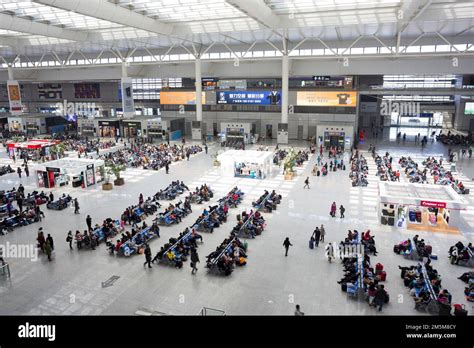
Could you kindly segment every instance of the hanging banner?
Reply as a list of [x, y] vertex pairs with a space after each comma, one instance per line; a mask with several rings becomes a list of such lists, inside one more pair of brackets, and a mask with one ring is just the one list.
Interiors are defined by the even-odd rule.
[[10, 113], [13, 115], [20, 114], [22, 113], [22, 109], [21, 96], [20, 87], [18, 81], [14, 80], [8, 80], [7, 83], [8, 94], [10, 109]]
[[133, 91], [132, 82], [132, 78], [129, 78], [125, 77], [121, 79], [121, 84], [122, 104], [123, 114], [124, 118], [133, 117], [135, 113], [134, 106]]

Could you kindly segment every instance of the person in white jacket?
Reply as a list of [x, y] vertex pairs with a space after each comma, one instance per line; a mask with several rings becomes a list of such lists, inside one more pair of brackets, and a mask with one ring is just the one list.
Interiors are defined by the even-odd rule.
[[327, 257], [329, 262], [332, 263], [332, 261], [334, 258], [334, 248], [333, 243], [328, 243], [325, 248], [326, 257]]

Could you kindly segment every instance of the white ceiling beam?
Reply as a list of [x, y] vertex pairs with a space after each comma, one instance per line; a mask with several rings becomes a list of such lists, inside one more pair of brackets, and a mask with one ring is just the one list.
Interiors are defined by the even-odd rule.
[[191, 33], [186, 26], [179, 26], [179, 35], [174, 25], [165, 23], [151, 18], [107, 1], [101, 0], [70, 0], [66, 1], [60, 0], [34, 0], [34, 2], [64, 10], [70, 11], [87, 16], [142, 30], [171, 37], [175, 37], [186, 41], [190, 41], [183, 37], [184, 32]]
[[[89, 33], [82, 31], [77, 31], [37, 22], [27, 19], [21, 18], [3, 13], [0, 13], [0, 29], [14, 31], [31, 34], [32, 35], [38, 35], [74, 41], [85, 41], [90, 38]], [[97, 34], [93, 35], [98, 38]]]
[[278, 16], [274, 14], [272, 10], [267, 6], [263, 0], [254, 0], [250, 1], [246, 0], [227, 0], [226, 2], [237, 9], [267, 28], [274, 30], [278, 29], [280, 24], [280, 20]]

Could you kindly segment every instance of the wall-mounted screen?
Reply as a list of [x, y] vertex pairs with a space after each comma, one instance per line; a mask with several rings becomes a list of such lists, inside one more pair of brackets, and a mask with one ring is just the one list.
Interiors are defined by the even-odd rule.
[[98, 83], [76, 83], [78, 84], [74, 84], [75, 98], [78, 99], [99, 99], [100, 97], [100, 84]]
[[474, 102], [467, 102], [465, 105], [465, 109], [464, 113], [467, 115], [474, 115]]
[[39, 85], [38, 83], [38, 96], [40, 100], [62, 99], [63, 97], [62, 92], [62, 88], [61, 84], [44, 83], [40, 83]]

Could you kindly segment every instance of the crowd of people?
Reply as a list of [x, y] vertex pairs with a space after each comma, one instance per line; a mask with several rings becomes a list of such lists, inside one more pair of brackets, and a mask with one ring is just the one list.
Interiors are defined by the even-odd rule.
[[459, 240], [455, 245], [451, 246], [449, 250], [449, 258], [452, 264], [458, 264], [470, 266], [474, 266], [474, 248], [471, 242], [466, 246]]
[[425, 176], [425, 183], [426, 181], [426, 174], [429, 169], [431, 176], [432, 174], [434, 184], [443, 185], [450, 185], [454, 190], [460, 194], [469, 194], [469, 190], [465, 188], [463, 182], [455, 178], [451, 171], [444, 168], [443, 163], [443, 159], [441, 158], [437, 160], [433, 157], [429, 157], [421, 163], [426, 167], [423, 172]]
[[374, 160], [377, 166], [377, 171], [376, 175], [380, 178], [381, 181], [400, 181], [400, 172], [392, 169], [394, 168], [392, 166], [393, 158], [387, 151], [383, 157], [375, 153], [373, 153]]
[[200, 262], [196, 250], [198, 247], [197, 241], [202, 242], [202, 236], [200, 235], [193, 229], [187, 228], [175, 238], [171, 237], [160, 249], [157, 253], [154, 258], [149, 260], [150, 263], [160, 262], [174, 265], [177, 268], [182, 268], [183, 264], [188, 258], [191, 253], [193, 272], [197, 271], [196, 262]]
[[214, 270], [227, 276], [231, 274], [235, 266], [244, 266], [247, 262], [247, 244], [242, 242], [235, 234], [234, 232], [231, 232], [230, 236], [223, 241], [217, 248], [206, 257], [206, 267], [212, 270]]
[[394, 245], [393, 249], [395, 253], [403, 255], [410, 259], [415, 260], [421, 261], [425, 258], [430, 258], [432, 254], [432, 245], [426, 244], [424, 239], [420, 239], [419, 235], [415, 235], [412, 239], [408, 239], [403, 241], [398, 244]]
[[[12, 232], [14, 228], [31, 224], [42, 220], [45, 216], [40, 208], [40, 204], [46, 203], [49, 200], [43, 192], [40, 194], [36, 191], [25, 196], [25, 189], [21, 183], [17, 190], [16, 188], [6, 191], [0, 191], [0, 201], [2, 205], [0, 207], [0, 235], [3, 235], [9, 232]], [[16, 202], [17, 207], [16, 209], [12, 203]]]
[[237, 216], [238, 223], [233, 227], [232, 233], [239, 237], [247, 237], [254, 238], [262, 233], [265, 228], [265, 220], [258, 210], [251, 209], [248, 213], [244, 210], [241, 214]]
[[359, 186], [366, 187], [368, 184], [367, 176], [368, 174], [368, 167], [367, 162], [364, 156], [361, 153], [360, 155], [358, 150], [353, 150], [350, 161], [351, 161], [351, 167], [349, 175], [353, 187]]
[[278, 204], [280, 204], [282, 197], [281, 195], [277, 194], [275, 190], [273, 190], [270, 194], [266, 189], [264, 192], [256, 201], [252, 202], [252, 206], [257, 209], [262, 209], [271, 212], [276, 209]]
[[440, 131], [440, 134], [436, 136], [437, 141], [439, 141], [446, 145], [453, 145], [470, 146], [471, 142], [470, 138], [468, 136], [464, 136], [460, 134], [455, 134], [450, 131], [446, 132], [448, 133], [443, 133], [443, 131]]
[[371, 266], [370, 258], [367, 254], [357, 255], [350, 254], [348, 255], [344, 255], [342, 262], [343, 265], [344, 275], [338, 282], [341, 286], [342, 291], [344, 291], [353, 296], [357, 296], [357, 294], [362, 294], [367, 299], [369, 306], [377, 308], [380, 312], [384, 305], [389, 302], [389, 295], [381, 282], [385, 281], [386, 277], [386, 273], [383, 270], [383, 265], [379, 263], [376, 264], [375, 268]]
[[105, 149], [109, 149], [115, 146], [118, 146], [116, 142], [110, 140], [106, 141], [102, 141], [99, 139], [94, 139], [90, 140], [86, 137], [87, 138], [83, 138], [78, 136], [72, 136], [64, 137], [60, 138], [60, 139], [64, 145], [66, 151], [75, 151], [78, 153], [78, 157], [87, 157], [88, 154], [93, 153], [99, 155], [99, 151]]
[[135, 144], [123, 149], [100, 156], [100, 158], [110, 163], [118, 165], [124, 165], [128, 167], [139, 168], [154, 170], [158, 170], [162, 168], [166, 168], [168, 173], [170, 163], [187, 159], [189, 161], [190, 156], [204, 151], [200, 145], [196, 145], [188, 146], [175, 144], [171, 145], [163, 143], [161, 144], [150, 144], [146, 143], [139, 146]]
[[404, 267], [399, 266], [404, 285], [410, 289], [410, 294], [414, 299], [415, 305], [415, 309], [420, 310], [429, 310], [430, 306], [433, 314], [437, 314], [450, 313], [452, 297], [447, 289], [442, 289], [441, 278], [436, 269], [431, 266], [430, 258], [428, 260], [424, 265], [420, 264]]

